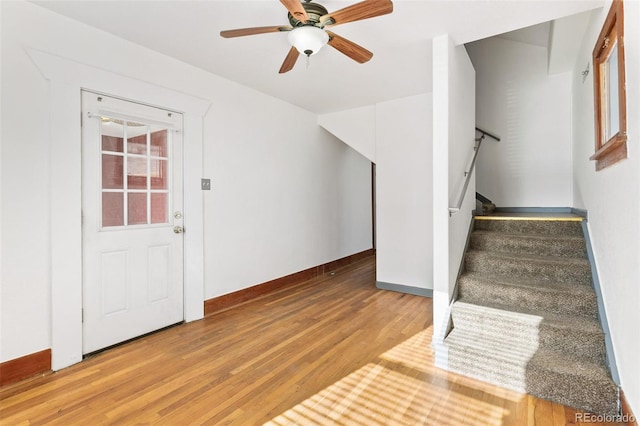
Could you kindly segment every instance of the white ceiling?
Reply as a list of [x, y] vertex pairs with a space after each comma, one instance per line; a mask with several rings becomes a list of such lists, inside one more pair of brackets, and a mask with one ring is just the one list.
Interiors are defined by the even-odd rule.
[[[288, 51], [287, 33], [272, 33], [229, 39], [220, 38], [219, 31], [229, 29], [288, 24], [286, 10], [278, 0], [231, 1], [211, 0], [202, 1], [176, 0], [149, 1], [117, 0], [69, 1], [47, 0], [34, 3], [115, 35], [317, 113], [333, 112], [431, 91], [431, 38], [448, 33], [457, 45], [549, 21], [602, 6], [603, 0], [395, 0], [392, 14], [333, 27], [332, 31], [361, 45], [375, 54], [369, 63], [359, 64], [328, 46], [310, 58], [308, 67], [302, 54], [293, 70], [285, 74], [277, 73]], [[358, 1], [316, 0], [332, 12]], [[535, 33], [538, 41], [545, 34], [539, 30]]]

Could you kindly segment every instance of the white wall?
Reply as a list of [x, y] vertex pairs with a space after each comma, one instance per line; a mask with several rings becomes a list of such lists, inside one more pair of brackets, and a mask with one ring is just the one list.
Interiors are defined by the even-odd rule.
[[501, 143], [487, 138], [480, 151], [477, 168], [477, 191], [490, 199], [499, 207], [570, 207], [572, 202], [571, 147], [571, 77], [569, 73], [547, 75], [547, 48], [495, 37], [468, 44], [467, 49], [475, 68], [477, 77], [476, 118], [478, 126], [501, 137]]
[[573, 90], [573, 142], [574, 206], [588, 210], [589, 218], [589, 229], [622, 388], [636, 417], [640, 414], [640, 327], [640, 248], [640, 2], [624, 1], [627, 100], [628, 146], [629, 158], [599, 172], [595, 172], [595, 163], [588, 158], [595, 152], [593, 82], [591, 73], [583, 84], [581, 73], [586, 63], [590, 63], [593, 47], [612, 2], [608, 2], [601, 11], [596, 11], [586, 34], [572, 74]]
[[53, 169], [60, 169], [60, 163], [52, 164], [55, 136], [49, 134], [52, 128], [79, 134], [79, 121], [65, 117], [63, 123], [50, 121], [51, 88], [27, 54], [26, 47], [51, 53], [137, 81], [146, 88], [168, 89], [209, 100], [213, 105], [204, 119], [204, 150], [201, 164], [191, 164], [196, 169], [204, 167], [205, 177], [212, 177], [212, 190], [204, 193], [204, 229], [205, 262], [203, 297], [210, 297], [236, 290], [371, 248], [371, 208], [370, 163], [320, 128], [315, 115], [152, 51], [50, 12], [28, 2], [1, 2], [2, 116], [1, 199], [0, 362], [51, 347], [51, 299], [52, 263], [66, 254], [51, 251], [51, 235], [59, 232], [58, 223], [52, 223], [51, 206], [58, 196], [51, 191], [50, 177]]
[[432, 288], [432, 181], [431, 169], [432, 159], [432, 94], [425, 94], [382, 103], [376, 105], [376, 216], [377, 282], [426, 289]]
[[[471, 159], [474, 155], [476, 107], [475, 99], [476, 93], [475, 69], [464, 46], [450, 46], [449, 57], [449, 82], [450, 86], [448, 131], [449, 139], [448, 171], [449, 191], [449, 206], [454, 206], [454, 201], [459, 199], [466, 178], [465, 173], [470, 167]], [[450, 297], [455, 286], [469, 231], [472, 212], [475, 208], [476, 177], [478, 173], [474, 171], [470, 179], [470, 184], [466, 190], [460, 212], [452, 216], [449, 220], [449, 285]]]
[[318, 118], [318, 122], [321, 126], [346, 143], [374, 163], [376, 162], [376, 107], [372, 105], [353, 109], [320, 115]]
[[[337, 259], [372, 247], [371, 162], [319, 127], [316, 116], [269, 98], [256, 99], [256, 93], [235, 87], [235, 97], [215, 102], [205, 122], [205, 175], [212, 178], [212, 194], [205, 194], [205, 231], [206, 299], [211, 298]], [[283, 114], [265, 114], [266, 111], [278, 111]]]
[[376, 279], [381, 288], [391, 289], [426, 295], [432, 287], [432, 209], [431, 205], [432, 127], [432, 95], [428, 93], [385, 102], [370, 106], [319, 116], [319, 123], [328, 130], [359, 151], [374, 154], [376, 166], [376, 250], [377, 254]]
[[455, 206], [473, 150], [475, 135], [474, 127], [475, 115], [475, 71], [464, 46], [455, 46], [447, 34], [435, 38], [433, 42], [433, 219], [433, 288], [434, 342], [441, 342], [444, 336], [449, 306], [463, 253], [475, 203], [475, 183], [472, 178], [459, 212], [450, 217], [448, 208]]

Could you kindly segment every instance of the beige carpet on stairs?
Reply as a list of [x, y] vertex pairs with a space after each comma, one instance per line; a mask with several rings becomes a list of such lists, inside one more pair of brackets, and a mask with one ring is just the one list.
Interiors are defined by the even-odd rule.
[[448, 368], [452, 371], [593, 413], [614, 415], [619, 413], [619, 390], [611, 378], [607, 364], [604, 335], [598, 319], [597, 303], [580, 220], [575, 218], [554, 219], [484, 216], [476, 218], [468, 249], [465, 255], [463, 271], [458, 281], [458, 297], [452, 306], [453, 329], [444, 341], [448, 351]]

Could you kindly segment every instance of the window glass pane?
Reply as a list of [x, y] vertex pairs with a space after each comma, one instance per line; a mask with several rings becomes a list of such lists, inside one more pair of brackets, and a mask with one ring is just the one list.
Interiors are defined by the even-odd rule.
[[618, 59], [617, 42], [612, 49], [612, 51], [606, 63], [605, 70], [605, 76], [607, 88], [607, 106], [606, 129], [606, 139], [608, 140], [612, 137], [617, 134], [620, 129], [619, 126], [619, 108], [618, 63]]
[[128, 225], [147, 224], [147, 193], [128, 193]]
[[107, 118], [101, 118], [102, 150], [104, 151], [123, 152], [123, 146], [124, 128], [122, 124]]
[[147, 159], [143, 158], [128, 156], [127, 161], [127, 183], [129, 189], [147, 189]]
[[116, 137], [112, 136], [102, 135], [102, 150], [104, 151], [123, 152], [123, 139], [120, 137]]
[[167, 164], [167, 160], [157, 159], [151, 159], [151, 189], [167, 189], [168, 187]]
[[168, 223], [168, 193], [151, 193], [151, 223]]
[[167, 157], [167, 131], [165, 128], [164, 130], [156, 131], [151, 134], [151, 155], [159, 157]]
[[114, 193], [103, 192], [102, 195], [102, 227], [117, 226], [124, 226], [124, 193], [120, 192]]
[[148, 127], [144, 124], [132, 122], [127, 122], [127, 152], [132, 154], [136, 154], [147, 155], [147, 135]]
[[121, 156], [104, 154], [102, 156], [102, 189], [123, 189], [123, 157]]

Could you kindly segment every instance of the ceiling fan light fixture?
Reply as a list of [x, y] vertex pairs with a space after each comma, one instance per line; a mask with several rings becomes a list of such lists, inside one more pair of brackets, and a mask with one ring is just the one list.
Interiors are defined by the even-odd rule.
[[329, 36], [323, 29], [313, 26], [302, 26], [295, 28], [289, 32], [288, 39], [289, 43], [297, 49], [301, 53], [307, 56], [315, 55], [323, 46], [327, 44], [329, 40]]

